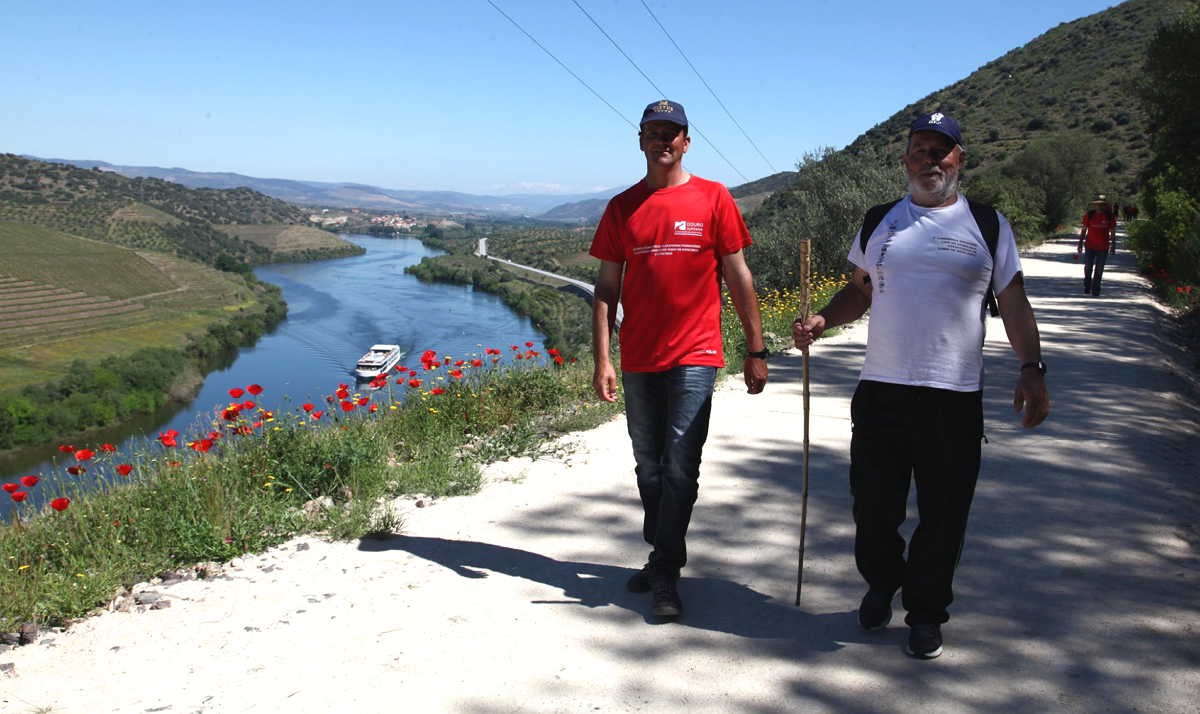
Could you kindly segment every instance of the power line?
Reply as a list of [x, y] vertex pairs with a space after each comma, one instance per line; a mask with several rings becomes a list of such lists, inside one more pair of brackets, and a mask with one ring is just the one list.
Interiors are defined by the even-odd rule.
[[712, 95], [721, 107], [764, 161], [765, 161], [772, 171], [776, 171], [775, 167], [759, 148], [740, 124], [734, 117], [683, 51], [644, 0], [640, 0], [643, 6], [663, 32], [668, 38], [685, 61]]
[[[664, 99], [667, 95], [638, 65], [586, 10], [577, 0], [572, 0], [575, 5], [626, 59], [647, 81]], [[717, 147], [714, 142], [705, 135], [694, 123], [689, 121], [690, 128], [696, 131], [725, 162], [746, 182], [750, 181]]]
[[614, 112], [633, 128], [639, 128], [571, 69], [551, 52], [531, 34], [491, 0], [487, 0], [492, 7], [532, 41], [536, 45], [556, 62], [567, 72]]

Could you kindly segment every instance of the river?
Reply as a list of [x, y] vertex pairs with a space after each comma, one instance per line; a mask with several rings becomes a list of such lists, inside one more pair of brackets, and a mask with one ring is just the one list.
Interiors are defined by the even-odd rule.
[[[254, 271], [261, 280], [280, 286], [289, 309], [287, 319], [251, 347], [239, 349], [229, 364], [209, 374], [194, 399], [185, 404], [174, 404], [119, 427], [105, 429], [71, 441], [77, 446], [95, 449], [105, 441], [119, 446], [119, 460], [132, 460], [132, 454], [162, 447], [147, 442], [163, 430], [174, 429], [186, 436], [206, 431], [215, 406], [229, 403], [228, 389], [257, 383], [266, 390], [254, 400], [264, 408], [282, 412], [307, 401], [320, 402], [342, 382], [354, 386], [353, 364], [374, 343], [398, 344], [407, 353], [400, 363], [419, 369], [421, 352], [428, 349], [460, 358], [482, 353], [485, 347], [503, 348], [533, 340], [540, 346], [544, 338], [526, 317], [518, 316], [497, 297], [468, 286], [424, 283], [403, 271], [424, 257], [439, 254], [413, 238], [390, 239], [361, 235], [341, 236], [366, 248], [366, 254], [325, 261], [261, 266]], [[63, 468], [75, 462], [51, 444], [0, 455], [0, 482], [11, 482], [23, 475], [39, 474], [46, 480], [31, 490], [25, 509], [54, 497], [52, 481], [69, 478]], [[0, 493], [0, 514], [6, 514], [13, 505], [7, 495]]]

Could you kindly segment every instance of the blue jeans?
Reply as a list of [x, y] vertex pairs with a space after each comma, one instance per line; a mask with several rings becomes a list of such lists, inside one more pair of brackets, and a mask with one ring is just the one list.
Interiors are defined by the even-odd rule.
[[698, 492], [698, 482], [702, 448], [707, 438], [716, 368], [703, 366], [681, 366], [660, 372], [626, 372], [622, 374], [628, 428], [636, 464], [637, 482], [644, 510], [643, 538], [654, 548], [649, 557], [650, 570], [676, 576], [686, 562], [685, 536]]

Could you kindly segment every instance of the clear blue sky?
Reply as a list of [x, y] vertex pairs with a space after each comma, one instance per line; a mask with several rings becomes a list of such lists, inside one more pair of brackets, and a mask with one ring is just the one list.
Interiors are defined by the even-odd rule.
[[[0, 151], [293, 179], [360, 182], [392, 188], [458, 190], [475, 193], [587, 191], [631, 184], [645, 172], [634, 130], [483, 0], [364, 0], [341, 7], [325, 2], [116, 2], [7, 3], [0, 26], [0, 93]], [[962, 2], [647, 0], [651, 8], [776, 170], [791, 169], [804, 153], [826, 145], [840, 148], [902, 107], [1058, 25], [1111, 7], [1106, 0]], [[707, 91], [638, 0], [578, 0], [669, 97], [684, 104], [692, 121], [746, 178], [757, 179], [773, 172]], [[646, 103], [660, 96], [570, 0], [493, 0], [634, 124]], [[698, 174], [734, 185], [744, 181], [693, 129], [693, 145], [684, 166]]]

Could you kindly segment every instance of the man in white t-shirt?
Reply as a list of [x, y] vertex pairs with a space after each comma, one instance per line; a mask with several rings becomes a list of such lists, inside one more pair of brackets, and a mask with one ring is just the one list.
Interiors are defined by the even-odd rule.
[[[986, 293], [991, 286], [1018, 365], [1014, 401], [1026, 429], [1042, 423], [1050, 409], [1036, 321], [1024, 290], [1019, 256], [1010, 224], [1000, 214], [994, 256], [965, 196], [956, 191], [966, 149], [956, 120], [938, 111], [918, 118], [912, 125], [903, 159], [910, 193], [889, 208], [864, 242], [856, 235], [847, 258], [856, 266], [849, 281], [819, 313], [793, 324], [794, 344], [804, 350], [828, 328], [852, 322], [871, 309], [865, 362], [852, 403], [851, 486], [856, 527], [855, 558], [869, 589], [858, 609], [859, 624], [866, 630], [882, 629], [891, 621], [893, 595], [900, 589], [909, 627], [908, 654], [927, 660], [942, 654], [941, 624], [948, 620], [953, 574], [959, 558], [980, 463], [983, 432], [982, 389]], [[905, 542], [898, 529], [905, 520], [909, 482], [916, 480], [919, 520], [905, 556]]]

